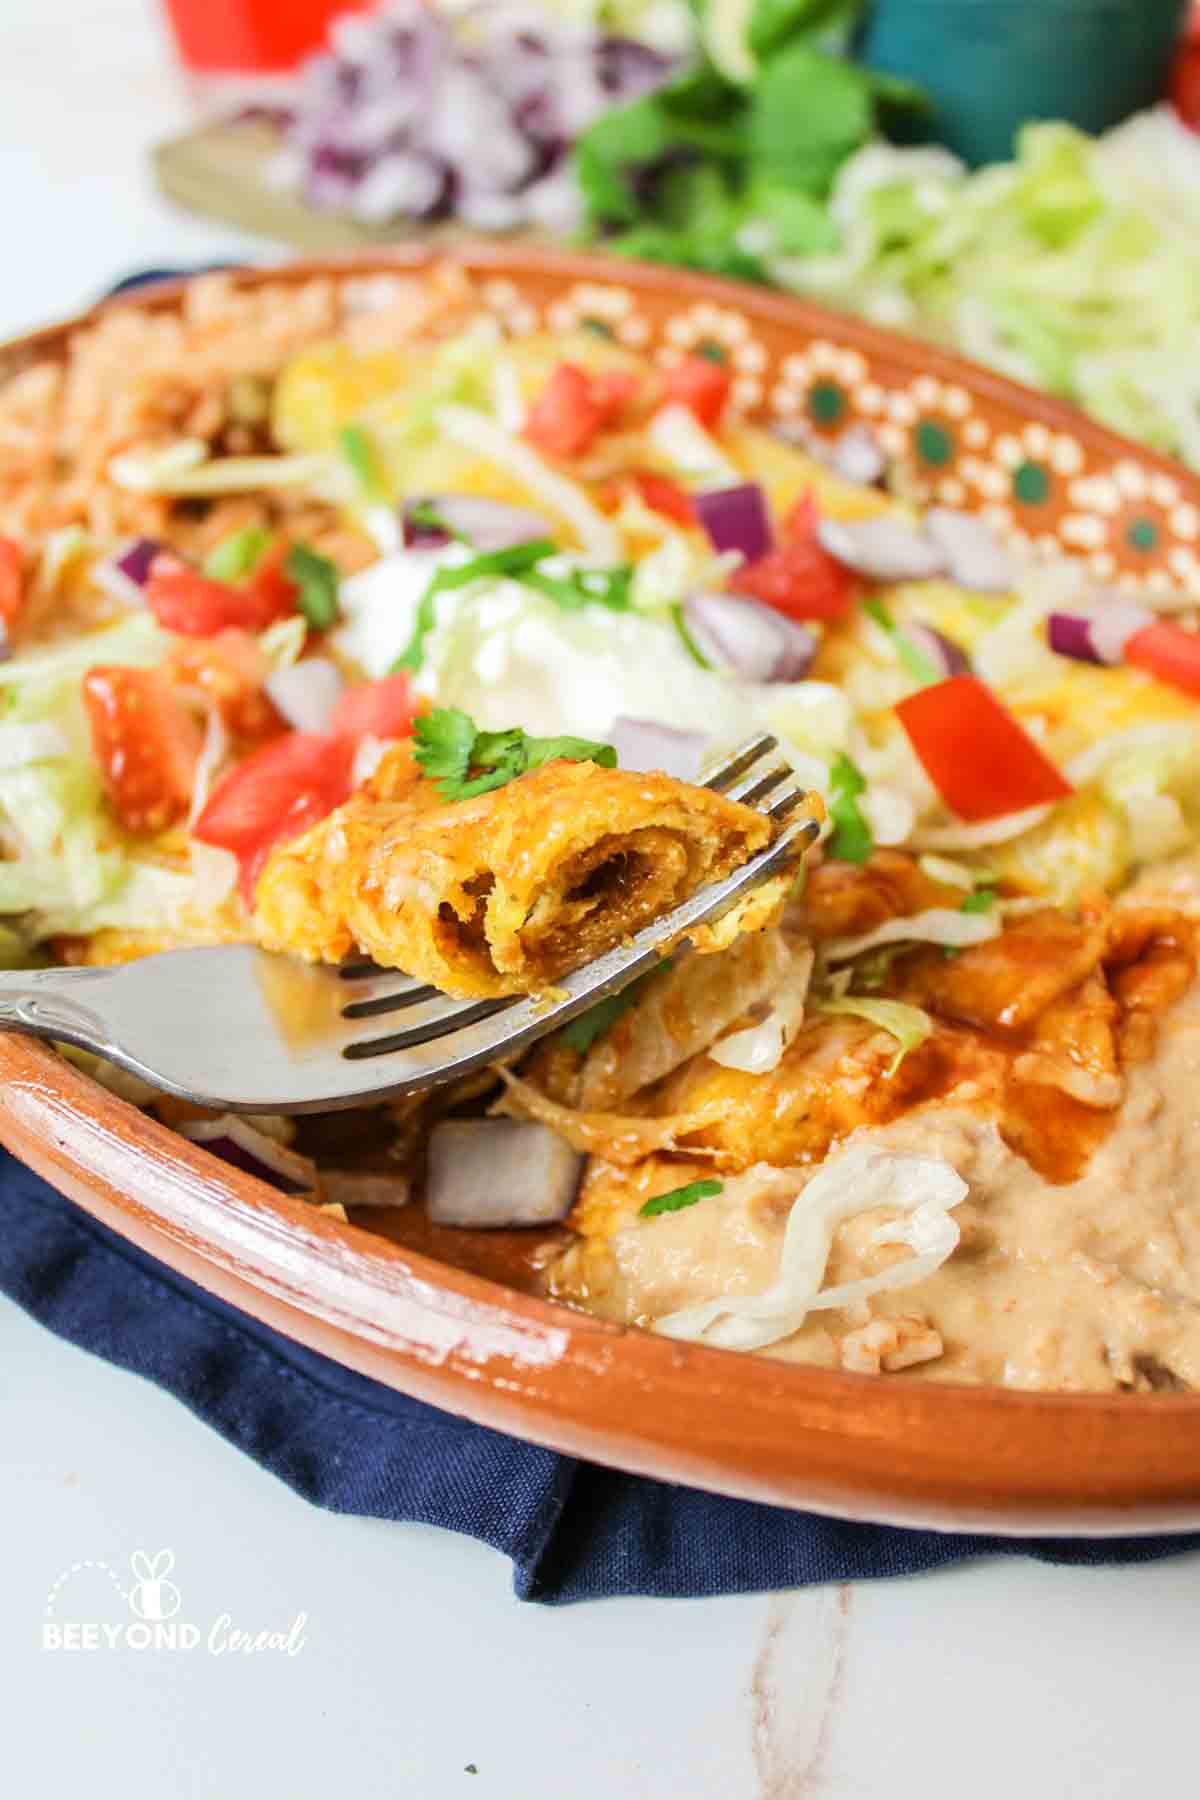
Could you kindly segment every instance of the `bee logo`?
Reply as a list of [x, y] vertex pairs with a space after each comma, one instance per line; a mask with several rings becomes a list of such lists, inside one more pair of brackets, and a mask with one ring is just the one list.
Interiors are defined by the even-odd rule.
[[134, 1551], [129, 1560], [136, 1580], [129, 1596], [130, 1607], [138, 1618], [148, 1622], [166, 1621], [179, 1612], [183, 1600], [178, 1587], [166, 1578], [174, 1566], [174, 1556], [171, 1550], [163, 1549], [152, 1557], [142, 1550]]

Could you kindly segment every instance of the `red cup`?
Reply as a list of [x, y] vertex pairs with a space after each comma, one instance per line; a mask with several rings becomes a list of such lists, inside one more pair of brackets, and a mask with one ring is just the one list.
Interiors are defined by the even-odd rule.
[[288, 71], [324, 42], [330, 22], [341, 13], [369, 10], [374, 0], [165, 0], [183, 65], [198, 75], [226, 75]]

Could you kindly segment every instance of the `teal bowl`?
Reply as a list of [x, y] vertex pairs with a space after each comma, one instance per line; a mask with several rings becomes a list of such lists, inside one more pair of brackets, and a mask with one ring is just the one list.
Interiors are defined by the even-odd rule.
[[859, 52], [868, 64], [919, 83], [931, 94], [936, 109], [929, 133], [972, 164], [1010, 158], [1019, 126], [1033, 120], [1060, 119], [1097, 133], [1162, 97], [1188, 0], [873, 0]]

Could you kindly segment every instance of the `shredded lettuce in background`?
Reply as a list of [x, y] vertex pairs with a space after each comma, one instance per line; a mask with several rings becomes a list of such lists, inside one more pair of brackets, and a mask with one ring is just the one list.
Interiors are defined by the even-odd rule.
[[1184, 130], [1163, 111], [1134, 120], [1099, 141], [1060, 123], [1028, 125], [1019, 136], [1016, 160], [970, 173], [947, 151], [870, 145], [843, 162], [828, 205], [841, 242], [833, 253], [786, 252], [764, 258], [769, 276], [781, 285], [954, 346], [1004, 373], [1073, 399], [1111, 427], [1200, 467], [1200, 366], [1195, 355], [1200, 321], [1200, 145], [1191, 150], [1192, 168], [1173, 173], [1185, 158]]

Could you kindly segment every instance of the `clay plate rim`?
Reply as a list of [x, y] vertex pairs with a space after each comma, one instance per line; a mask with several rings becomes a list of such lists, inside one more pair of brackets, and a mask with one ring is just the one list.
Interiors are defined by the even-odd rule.
[[[963, 1531], [1096, 1536], [1200, 1527], [1200, 1395], [1107, 1396], [1027, 1393], [852, 1375], [769, 1362], [623, 1328], [499, 1286], [321, 1214], [219, 1161], [97, 1085], [40, 1043], [12, 1034], [0, 1036], [0, 1140], [87, 1212], [179, 1273], [282, 1333], [386, 1385], [491, 1427], [597, 1462], [725, 1493], [852, 1518]], [[928, 371], [1122, 457], [1164, 472], [1200, 502], [1200, 482], [1173, 463], [1127, 443], [1059, 403], [927, 346], [780, 296], [706, 277], [595, 258], [488, 247], [454, 253], [467, 268], [515, 278], [606, 282], [713, 303]], [[437, 253], [405, 246], [237, 273], [246, 283], [425, 266]], [[4, 346], [0, 359], [50, 353], [101, 309]], [[169, 306], [185, 284], [173, 281], [112, 305]]]

